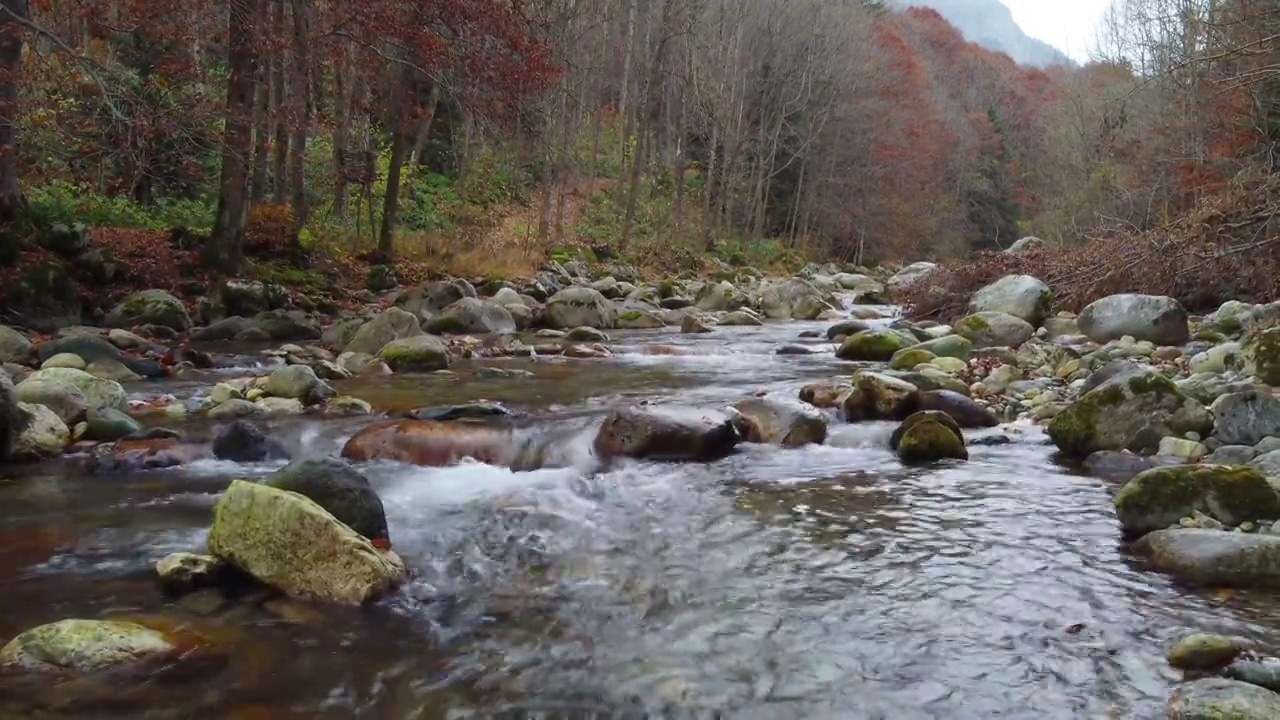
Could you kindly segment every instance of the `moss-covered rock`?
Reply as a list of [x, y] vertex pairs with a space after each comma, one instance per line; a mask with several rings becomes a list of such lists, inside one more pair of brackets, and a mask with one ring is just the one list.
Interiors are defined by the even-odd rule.
[[431, 335], [418, 335], [392, 341], [386, 344], [378, 353], [377, 357], [397, 372], [431, 372], [447, 368], [450, 360], [447, 348], [439, 337]]
[[845, 396], [842, 409], [845, 419], [850, 422], [857, 422], [865, 420], [902, 420], [914, 410], [912, 406], [919, 391], [917, 386], [909, 382], [886, 374], [864, 371], [855, 374], [852, 379], [853, 390]]
[[621, 329], [657, 329], [665, 326], [665, 320], [655, 312], [636, 308], [628, 308], [620, 311], [617, 318], [617, 327]]
[[967, 316], [956, 323], [954, 327], [955, 333], [967, 339], [976, 347], [1004, 347], [1017, 348], [1033, 336], [1034, 328], [1027, 322], [1017, 317], [1002, 312], [984, 311]]
[[848, 337], [837, 351], [837, 357], [843, 360], [858, 361], [870, 361], [885, 362], [890, 360], [906, 343], [901, 335], [891, 330], [877, 330], [873, 329], [863, 331]]
[[171, 294], [162, 290], [154, 289], [133, 293], [117, 304], [107, 317], [106, 322], [109, 327], [125, 328], [143, 325], [155, 325], [171, 328], [178, 331], [184, 331], [192, 328], [192, 321], [183, 303]]
[[1128, 535], [1139, 535], [1177, 525], [1181, 519], [1203, 513], [1229, 526], [1235, 526], [1247, 521], [1280, 519], [1280, 496], [1258, 469], [1244, 466], [1206, 465], [1179, 465], [1149, 469], [1132, 478], [1116, 496], [1114, 502], [1121, 526]]
[[1184, 638], [1175, 644], [1167, 653], [1167, 660], [1172, 667], [1183, 670], [1210, 671], [1219, 669], [1228, 665], [1242, 653], [1250, 649], [1251, 644], [1244, 638], [1198, 633]]
[[1099, 450], [1118, 450], [1130, 448], [1141, 435], [1148, 436], [1181, 436], [1191, 431], [1206, 436], [1213, 427], [1213, 417], [1201, 403], [1185, 395], [1171, 380], [1148, 368], [1125, 368], [1086, 393], [1055, 417], [1048, 430], [1050, 436], [1059, 449], [1069, 456], [1081, 458]]
[[1241, 346], [1245, 361], [1245, 370], [1259, 378], [1266, 384], [1272, 386], [1280, 386], [1280, 325], [1263, 330], [1256, 330], [1247, 335]]
[[70, 442], [70, 432], [66, 424], [51, 410], [43, 405], [23, 403], [17, 403], [17, 417], [22, 419], [18, 422], [22, 429], [12, 441], [11, 454], [13, 459], [21, 461], [35, 461], [58, 457]]
[[50, 368], [37, 371], [27, 376], [17, 387], [18, 399], [29, 402], [44, 402], [37, 396], [37, 391], [43, 393], [59, 386], [68, 386], [74, 389], [84, 401], [86, 408], [110, 407], [122, 410], [126, 408], [126, 395], [122, 386], [116, 381], [96, 377], [84, 371], [71, 368]]
[[33, 354], [33, 348], [32, 344], [25, 335], [7, 326], [0, 325], [0, 364], [9, 363], [25, 364]]
[[268, 376], [263, 387], [266, 395], [277, 398], [295, 399], [307, 403], [317, 403], [336, 395], [334, 389], [318, 377], [310, 366], [302, 365], [293, 365], [276, 369]]
[[967, 362], [973, 355], [974, 344], [964, 336], [952, 334], [926, 341], [912, 347], [911, 349], [918, 349], [927, 351], [938, 357], [945, 357], [958, 359]]
[[890, 368], [897, 370], [911, 370], [922, 364], [929, 363], [936, 359], [935, 355], [927, 350], [916, 347], [902, 349], [896, 352], [890, 359]]
[[1205, 678], [1181, 685], [1173, 693], [1168, 703], [1166, 714], [1167, 720], [1270, 720], [1280, 717], [1280, 694], [1249, 683], [1217, 678]]
[[921, 411], [910, 416], [896, 429], [891, 438], [891, 445], [903, 462], [932, 462], [944, 459], [955, 459], [968, 460], [968, 455], [960, 429], [952, 418], [944, 413], [937, 411]]
[[33, 628], [16, 637], [0, 650], [0, 667], [40, 672], [101, 670], [175, 652], [177, 648], [159, 632], [131, 622], [99, 620], [68, 619]]
[[173, 595], [182, 595], [202, 589], [218, 585], [227, 575], [228, 565], [210, 555], [202, 555], [186, 552], [177, 552], [166, 556], [157, 561], [155, 568], [158, 580], [164, 591]]
[[260, 581], [293, 597], [351, 605], [359, 605], [379, 598], [404, 580], [406, 568], [393, 553], [380, 551], [370, 542], [311, 500], [299, 494], [238, 479], [231, 484], [216, 505], [208, 542], [211, 554], [246, 572]]
[[359, 326], [342, 349], [347, 352], [375, 354], [392, 341], [424, 335], [418, 317], [407, 311], [397, 307], [393, 307], [386, 310], [370, 321]]
[[616, 311], [612, 303], [598, 291], [589, 287], [575, 286], [560, 290], [547, 301], [546, 314], [548, 323], [552, 328], [567, 329], [585, 326], [596, 328], [610, 329], [616, 327]]

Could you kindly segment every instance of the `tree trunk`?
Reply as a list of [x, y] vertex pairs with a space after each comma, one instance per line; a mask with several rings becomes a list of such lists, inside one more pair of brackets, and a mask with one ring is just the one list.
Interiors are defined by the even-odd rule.
[[410, 144], [408, 133], [401, 127], [396, 127], [393, 131], [393, 136], [384, 203], [383, 216], [377, 251], [380, 262], [390, 262], [394, 256], [394, 232], [397, 221], [402, 169]]
[[304, 0], [292, 0], [294, 59], [296, 65], [294, 77], [294, 117], [290, 167], [291, 202], [297, 228], [301, 228], [305, 224], [308, 212], [306, 192], [305, 167], [305, 156], [309, 129], [311, 98], [310, 68], [310, 55], [307, 38], [307, 20]]
[[0, 265], [12, 263], [17, 259], [19, 237], [15, 222], [21, 213], [24, 202], [17, 167], [17, 121], [19, 84], [23, 47], [23, 29], [19, 22], [29, 20], [30, 13], [28, 0], [0, 0], [0, 8], [5, 14], [0, 20], [0, 224]]
[[[287, 116], [288, 103], [286, 93], [285, 64], [282, 54], [278, 54], [273, 73], [273, 92], [275, 99], [275, 131], [273, 180], [274, 192], [273, 203], [280, 205], [286, 204], [288, 196], [288, 161], [289, 139]], [[272, 14], [273, 36], [283, 37], [285, 25], [285, 0], [269, 0], [272, 4]]]
[[336, 115], [333, 138], [335, 165], [338, 169], [335, 186], [334, 212], [341, 218], [346, 217], [349, 194], [349, 186], [347, 176], [347, 165], [349, 161], [351, 130], [351, 117], [354, 110], [353, 99], [355, 95], [352, 87], [354, 80], [349, 75], [349, 58], [344, 55], [335, 74], [336, 84]]
[[261, 0], [229, 0], [227, 99], [219, 198], [212, 240], [219, 269], [229, 275], [237, 275], [241, 270], [244, 239], [248, 220], [248, 163], [253, 143], [252, 121], [255, 108], [255, 51], [254, 22], [258, 15]]
[[255, 119], [255, 144], [253, 156], [252, 186], [252, 203], [259, 204], [265, 200], [268, 188], [269, 145], [272, 111], [272, 99], [270, 90], [271, 76], [270, 63], [263, 57], [259, 63], [256, 79], [257, 113]]

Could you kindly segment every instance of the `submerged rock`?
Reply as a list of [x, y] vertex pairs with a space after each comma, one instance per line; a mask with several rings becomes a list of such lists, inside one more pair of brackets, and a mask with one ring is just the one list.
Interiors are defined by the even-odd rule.
[[1227, 679], [1204, 678], [1181, 685], [1174, 691], [1167, 704], [1167, 720], [1273, 720], [1280, 717], [1280, 694], [1255, 685]]
[[213, 524], [209, 533], [209, 553], [292, 597], [356, 606], [378, 599], [402, 583], [407, 575], [404, 565], [394, 553], [380, 551], [370, 542], [311, 500], [299, 494], [241, 480], [232, 482], [215, 507]]
[[1177, 525], [1181, 519], [1201, 512], [1229, 526], [1235, 526], [1247, 521], [1280, 519], [1280, 495], [1256, 469], [1244, 466], [1198, 465], [1177, 465], [1147, 470], [1132, 478], [1116, 496], [1114, 502], [1122, 528], [1129, 534], [1139, 535]]
[[117, 440], [133, 435], [142, 430], [142, 425], [134, 418], [118, 409], [110, 407], [92, 408], [87, 411], [86, 420], [88, 426], [86, 438], [94, 440], [109, 442]]
[[1228, 665], [1241, 654], [1251, 648], [1251, 643], [1243, 638], [1209, 634], [1193, 634], [1179, 641], [1167, 652], [1167, 660], [1172, 667], [1183, 670], [1209, 671], [1219, 669]]
[[135, 623], [122, 621], [67, 619], [30, 629], [13, 639], [0, 650], [0, 667], [36, 672], [77, 671], [95, 671], [128, 664], [176, 652], [177, 648], [159, 632]]
[[515, 414], [509, 408], [497, 403], [467, 403], [469, 404], [435, 406], [415, 409], [405, 413], [404, 417], [409, 419], [442, 421], [509, 418]]
[[151, 469], [160, 469], [187, 465], [198, 460], [214, 458], [211, 447], [206, 444], [184, 442], [177, 438], [165, 437], [145, 440], [123, 440], [95, 448], [86, 461], [87, 468], [93, 472], [118, 472]]
[[1280, 588], [1280, 536], [1193, 528], [1160, 529], [1145, 535], [1135, 546], [1136, 550], [1147, 557], [1155, 568], [1185, 580], [1207, 587]]
[[155, 566], [158, 579], [165, 592], [175, 595], [183, 595], [220, 584], [227, 573], [227, 567], [225, 563], [209, 555], [202, 555], [186, 552], [178, 552], [166, 556], [158, 561]]
[[692, 409], [671, 407], [657, 408], [620, 408], [606, 416], [594, 440], [594, 447], [598, 456], [604, 459], [623, 457], [664, 461], [683, 461], [702, 462], [718, 460], [732, 453], [739, 439], [738, 433], [730, 419], [720, 414]]
[[827, 425], [823, 416], [812, 407], [795, 401], [765, 398], [749, 398], [733, 405], [735, 412], [734, 425], [747, 442], [780, 445], [786, 447], [796, 447], [808, 444], [822, 444], [827, 436]]
[[297, 493], [309, 498], [362, 536], [385, 548], [390, 546], [386, 517], [383, 504], [366, 477], [349, 464], [338, 459], [327, 458], [295, 461], [263, 480], [265, 485], [279, 489]]
[[962, 428], [980, 428], [995, 427], [1001, 423], [991, 410], [965, 395], [951, 390], [932, 390], [922, 392], [908, 397], [908, 401], [904, 410], [914, 411], [941, 411], [947, 415]]

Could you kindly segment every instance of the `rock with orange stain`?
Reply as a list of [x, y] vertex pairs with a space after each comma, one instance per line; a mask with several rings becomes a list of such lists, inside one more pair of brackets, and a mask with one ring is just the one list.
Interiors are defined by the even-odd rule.
[[120, 472], [134, 470], [170, 468], [189, 464], [195, 461], [214, 458], [211, 446], [207, 444], [184, 442], [178, 438], [158, 438], [142, 440], [124, 440], [98, 446], [85, 462], [91, 472]]
[[512, 466], [518, 458], [519, 444], [510, 431], [471, 423], [456, 423], [427, 420], [393, 420], [368, 426], [349, 439], [341, 453], [342, 457], [355, 461], [390, 460], [422, 466], [443, 467], [457, 464], [467, 457], [491, 465]]

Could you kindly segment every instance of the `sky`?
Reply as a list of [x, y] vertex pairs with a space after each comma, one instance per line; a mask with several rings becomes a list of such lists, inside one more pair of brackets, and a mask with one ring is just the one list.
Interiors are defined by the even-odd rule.
[[1095, 45], [1096, 29], [1111, 0], [1002, 0], [1010, 8], [1017, 23], [1029, 36], [1045, 41], [1063, 51], [1077, 61], [1085, 62]]

